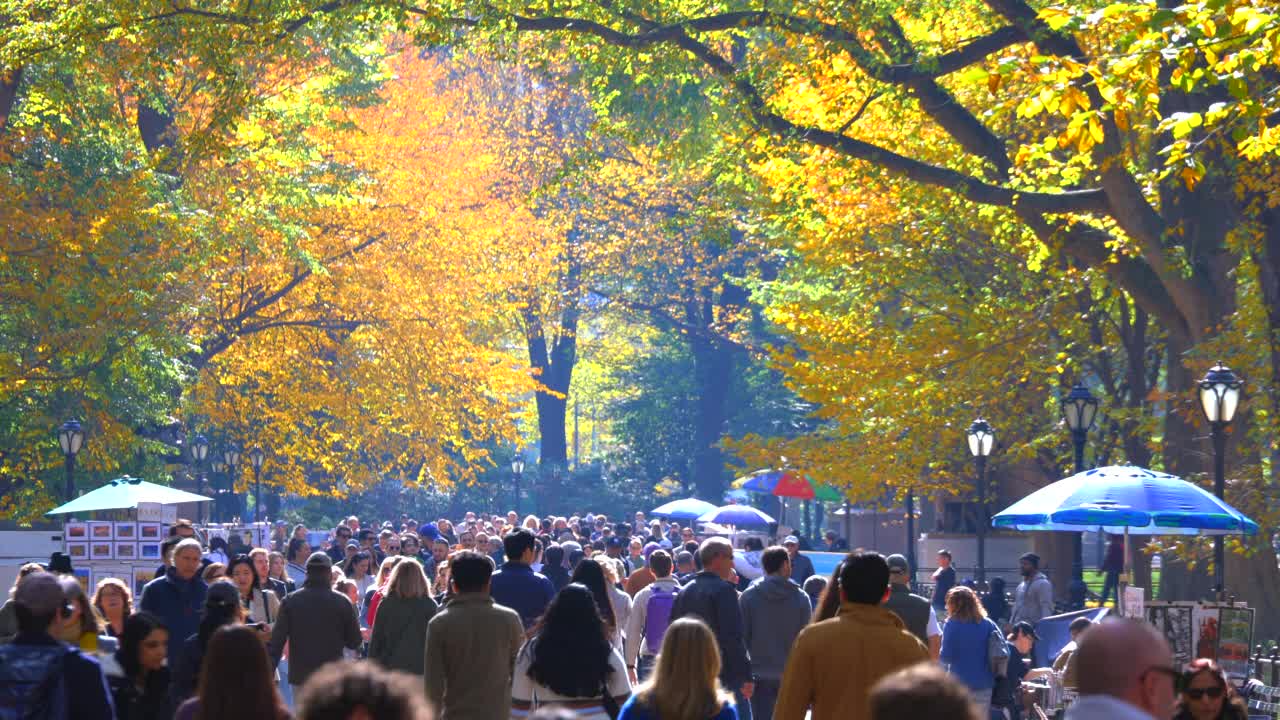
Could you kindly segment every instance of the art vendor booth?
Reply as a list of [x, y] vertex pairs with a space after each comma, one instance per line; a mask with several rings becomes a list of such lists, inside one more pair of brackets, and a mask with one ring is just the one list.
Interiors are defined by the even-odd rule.
[[[161, 544], [170, 534], [170, 529], [178, 518], [178, 505], [210, 502], [212, 498], [126, 476], [114, 480], [51, 511], [47, 515], [64, 517], [62, 551], [70, 560], [74, 574], [89, 594], [101, 579], [113, 577], [124, 581], [137, 595], [162, 565]], [[264, 546], [269, 535], [267, 522], [254, 524], [206, 525], [196, 527], [197, 534], [205, 545], [214, 537], [222, 537], [232, 546]]]
[[[1243, 603], [1209, 602], [1147, 602], [1142, 588], [1129, 587], [1128, 536], [1207, 535], [1253, 535], [1259, 531], [1256, 523], [1206, 490], [1174, 476], [1137, 467], [1103, 467], [1079, 473], [1038, 490], [992, 517], [992, 526], [1023, 531], [1079, 532], [1090, 530], [1125, 536], [1125, 558], [1118, 609], [1096, 608], [1043, 619], [1036, 627], [1041, 639], [1036, 648], [1035, 666], [1045, 668], [1069, 641], [1067, 628], [1072, 620], [1083, 615], [1099, 621], [1108, 613], [1148, 620], [1167, 637], [1179, 667], [1197, 658], [1216, 659], [1238, 687], [1249, 682], [1254, 610]], [[1060, 673], [1030, 687], [1047, 713], [1064, 708], [1073, 700], [1072, 688], [1063, 687]]]

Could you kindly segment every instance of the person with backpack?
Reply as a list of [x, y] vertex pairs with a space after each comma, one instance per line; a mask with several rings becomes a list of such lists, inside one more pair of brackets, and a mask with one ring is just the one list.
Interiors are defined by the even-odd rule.
[[115, 710], [105, 675], [96, 659], [58, 641], [54, 636], [73, 614], [61, 580], [50, 573], [39, 571], [28, 575], [19, 582], [12, 599], [18, 632], [11, 643], [0, 646], [0, 720], [61, 720], [66, 717], [81, 720], [114, 720]]
[[659, 549], [651, 552], [648, 561], [655, 580], [637, 592], [625, 630], [624, 660], [633, 685], [646, 680], [652, 671], [667, 628], [670, 623], [672, 609], [681, 586], [672, 574], [673, 564], [671, 556], [667, 551]]
[[755, 678], [755, 689], [750, 699], [753, 720], [771, 720], [784, 669], [795, 639], [810, 621], [811, 603], [804, 591], [791, 578], [791, 562], [786, 548], [776, 546], [764, 550], [760, 558], [765, 576], [754, 581], [740, 597], [744, 635]]

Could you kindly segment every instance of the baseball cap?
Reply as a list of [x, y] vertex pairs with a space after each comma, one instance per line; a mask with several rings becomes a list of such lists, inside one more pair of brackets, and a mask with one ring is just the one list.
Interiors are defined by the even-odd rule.
[[13, 598], [15, 605], [20, 605], [28, 609], [33, 615], [42, 616], [50, 615], [67, 603], [65, 592], [57, 576], [47, 572], [40, 571], [32, 573], [21, 579], [15, 591]]
[[907, 559], [902, 554], [892, 554], [887, 557], [886, 560], [890, 573], [895, 573], [906, 574], [910, 571]]
[[1037, 641], [1040, 639], [1037, 634], [1034, 627], [1030, 622], [1024, 621], [1020, 621], [1013, 626], [1011, 632], [1014, 634], [1021, 634]]
[[652, 552], [656, 550], [661, 548], [661, 544], [654, 542], [650, 542], [644, 546], [642, 552], [644, 557], [648, 559]]
[[616, 536], [612, 536], [607, 539], [606, 544], [607, 547], [616, 547], [620, 548], [623, 544], [621, 538]]
[[1020, 558], [1021, 561], [1027, 561], [1038, 567], [1040, 563], [1040, 558], [1037, 554], [1030, 552], [1023, 554]]
[[793, 535], [789, 535], [784, 538], [782, 545], [793, 544], [799, 544], [799, 541], [797, 537]]
[[308, 558], [306, 564], [307, 569], [323, 567], [324, 568], [332, 568], [332, 560], [325, 552], [313, 552]]
[[346, 543], [345, 547], [350, 548], [359, 548], [359, 543], [354, 540], [350, 540]]

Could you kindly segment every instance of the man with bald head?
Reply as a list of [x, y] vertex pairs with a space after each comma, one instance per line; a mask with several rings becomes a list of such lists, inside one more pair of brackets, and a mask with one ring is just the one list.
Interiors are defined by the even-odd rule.
[[1065, 720], [1171, 720], [1176, 697], [1175, 682], [1179, 675], [1172, 662], [1172, 654], [1164, 637], [1149, 623], [1131, 619], [1118, 619], [1103, 622], [1084, 631], [1080, 636], [1076, 656], [1079, 699], [1068, 710]]

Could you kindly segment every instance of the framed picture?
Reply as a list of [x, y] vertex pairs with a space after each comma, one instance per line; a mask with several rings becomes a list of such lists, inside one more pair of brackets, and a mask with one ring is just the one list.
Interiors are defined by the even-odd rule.
[[138, 544], [138, 552], [137, 556], [139, 559], [160, 561], [161, 557], [160, 543], [142, 542]]
[[64, 540], [69, 542], [74, 541], [84, 541], [88, 539], [88, 529], [85, 522], [77, 521], [65, 523], [64, 530]]
[[114, 559], [123, 560], [132, 560], [137, 557], [138, 549], [137, 543], [131, 542], [116, 542], [115, 549]]
[[1219, 634], [1220, 630], [1220, 610], [1217, 606], [1201, 605], [1197, 604], [1192, 610], [1193, 626], [1193, 659], [1207, 658], [1217, 660]]
[[1175, 663], [1180, 667], [1189, 663], [1192, 658], [1193, 638], [1193, 630], [1192, 607], [1185, 605], [1162, 605], [1147, 608], [1147, 618], [1166, 638], [1173, 652]]
[[116, 541], [132, 541], [137, 539], [137, 534], [138, 524], [135, 522], [117, 522], [114, 527], [115, 537]]
[[87, 523], [89, 532], [89, 539], [92, 541], [109, 541], [114, 539], [114, 523], [102, 521], [91, 521]]
[[162, 524], [158, 522], [139, 522], [137, 525], [137, 535], [138, 539], [143, 541], [150, 540], [158, 541], [162, 540]]
[[89, 544], [89, 560], [108, 560], [113, 558], [114, 546], [113, 542], [105, 542], [91, 541]]
[[1228, 608], [1220, 608], [1218, 644], [1218, 662], [1229, 678], [1243, 682], [1249, 680], [1249, 666], [1253, 635], [1254, 610], [1246, 607]]
[[73, 575], [79, 583], [87, 597], [92, 597], [94, 590], [94, 581], [92, 568], [87, 566], [73, 567]]
[[143, 568], [134, 566], [132, 573], [132, 585], [135, 598], [140, 598], [146, 584], [155, 578], [155, 570], [151, 568]]
[[87, 560], [89, 557], [89, 542], [68, 542], [66, 545], [66, 554], [73, 562]]

